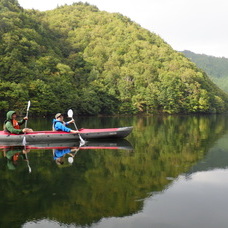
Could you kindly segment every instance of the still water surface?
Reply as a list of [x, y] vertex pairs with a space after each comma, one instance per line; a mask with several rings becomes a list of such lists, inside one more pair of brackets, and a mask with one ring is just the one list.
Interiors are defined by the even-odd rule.
[[[81, 148], [76, 154], [72, 164], [68, 163], [69, 154], [65, 154], [62, 165], [57, 164], [53, 157], [53, 149], [31, 149], [27, 155], [28, 160], [20, 153], [17, 161], [13, 163], [10, 156], [5, 154], [21, 152], [21, 148], [11, 148], [11, 152], [0, 148], [0, 187], [1, 191], [0, 206], [0, 227], [21, 227], [25, 228], [42, 227], [68, 227], [114, 228], [118, 227], [131, 228], [190, 228], [194, 227], [207, 228], [226, 228], [228, 223], [228, 123], [227, 115], [210, 115], [208, 116], [181, 116], [125, 117], [117, 118], [111, 117], [101, 118], [89, 117], [76, 119], [78, 127], [91, 128], [98, 128], [128, 126], [133, 126], [134, 130], [124, 143], [120, 149], [100, 148]], [[38, 119], [30, 118], [27, 126], [37, 130], [51, 129], [51, 119]], [[105, 143], [112, 146], [118, 144], [114, 140]]]

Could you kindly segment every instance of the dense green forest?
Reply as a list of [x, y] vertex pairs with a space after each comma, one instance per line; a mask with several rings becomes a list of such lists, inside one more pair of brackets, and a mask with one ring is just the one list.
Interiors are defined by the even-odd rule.
[[228, 96], [213, 83], [204, 72], [182, 54], [174, 50], [156, 34], [150, 32], [121, 14], [101, 11], [95, 6], [79, 2], [69, 6], [65, 5], [49, 11], [42, 12], [35, 10], [26, 10], [21, 7], [16, 0], [0, 0], [0, 111], [4, 112], [10, 109], [15, 109], [20, 112], [24, 112], [28, 100], [31, 100], [31, 110], [32, 114], [46, 115], [65, 111], [70, 108], [74, 109], [77, 114], [88, 114], [92, 115], [103, 114], [173, 113], [220, 113], [228, 110]]
[[185, 51], [181, 52], [192, 61], [200, 68], [205, 71], [211, 80], [216, 84], [223, 90], [226, 92], [228, 92], [228, 59], [223, 57], [222, 58], [218, 57], [210, 56], [203, 54], [197, 54], [190, 51], [185, 50]]

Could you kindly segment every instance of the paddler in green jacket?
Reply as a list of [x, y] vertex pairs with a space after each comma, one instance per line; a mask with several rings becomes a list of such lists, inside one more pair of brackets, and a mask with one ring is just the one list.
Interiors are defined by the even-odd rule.
[[28, 118], [29, 117], [25, 117], [21, 120], [19, 121], [16, 120], [17, 116], [15, 111], [10, 111], [8, 112], [7, 113], [5, 122], [4, 120], [4, 125], [3, 127], [4, 131], [9, 132], [7, 133], [20, 134], [26, 133], [33, 132], [33, 130], [29, 128], [20, 129], [20, 126], [25, 123], [25, 122]]

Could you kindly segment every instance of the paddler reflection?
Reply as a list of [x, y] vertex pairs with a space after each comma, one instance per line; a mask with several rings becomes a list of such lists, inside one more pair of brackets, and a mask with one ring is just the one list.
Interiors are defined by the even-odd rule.
[[80, 149], [79, 147], [74, 147], [76, 148], [71, 148], [57, 149], [53, 149], [53, 157], [56, 163], [56, 164], [61, 165], [65, 164], [65, 160], [66, 162], [66, 159], [68, 164], [72, 164], [74, 160], [74, 158], [77, 153]]
[[7, 166], [9, 170], [15, 170], [20, 162], [22, 159], [22, 161], [26, 161], [28, 163], [27, 153], [31, 152], [30, 151], [30, 149], [26, 148], [23, 146], [8, 146], [4, 148], [3, 149], [3, 156], [7, 158]]

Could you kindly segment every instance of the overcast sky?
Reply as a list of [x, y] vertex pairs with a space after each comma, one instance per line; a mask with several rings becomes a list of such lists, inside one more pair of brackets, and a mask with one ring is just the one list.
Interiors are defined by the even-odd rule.
[[[196, 53], [228, 58], [228, 21], [227, 17], [228, 9], [228, 0], [139, 0], [89, 0], [85, 1], [81, 0], [81, 2], [88, 2], [89, 4], [97, 6], [100, 10], [104, 10], [108, 12], [118, 12], [128, 17], [133, 21], [139, 24], [143, 27], [157, 34], [169, 44], [177, 51], [189, 50]], [[70, 5], [74, 2], [79, 2], [76, 0], [18, 0], [19, 4], [26, 9], [37, 9], [43, 11], [53, 9], [59, 6], [66, 4]]]

